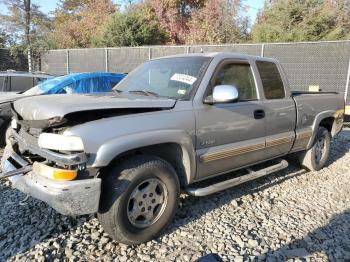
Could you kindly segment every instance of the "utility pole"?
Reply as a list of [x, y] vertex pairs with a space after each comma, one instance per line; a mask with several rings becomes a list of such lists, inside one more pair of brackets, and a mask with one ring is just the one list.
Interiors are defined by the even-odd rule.
[[32, 70], [32, 62], [31, 43], [30, 34], [31, 16], [31, 0], [22, 0], [24, 1], [25, 13], [25, 35], [27, 47], [28, 68], [28, 71], [31, 72]]

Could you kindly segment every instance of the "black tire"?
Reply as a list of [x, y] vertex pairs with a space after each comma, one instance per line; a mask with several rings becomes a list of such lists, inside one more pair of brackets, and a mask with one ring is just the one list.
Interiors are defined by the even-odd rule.
[[[175, 171], [171, 165], [165, 161], [159, 158], [151, 156], [135, 156], [110, 169], [105, 175], [102, 181], [102, 191], [100, 203], [100, 209], [98, 213], [98, 218], [105, 231], [116, 241], [129, 245], [137, 244], [149, 241], [157, 237], [172, 221], [179, 203], [180, 186], [178, 178]], [[160, 191], [159, 195], [163, 194], [166, 202], [146, 213], [153, 215], [157, 208], [158, 215], [154, 218], [153, 222], [143, 224], [142, 215], [133, 221], [129, 214], [139, 207], [134, 203], [139, 201], [132, 198], [136, 192], [142, 192], [142, 197], [148, 196], [144, 203], [151, 203], [154, 199], [149, 198], [151, 190], [149, 192], [147, 182], [150, 186], [153, 183], [159, 183], [160, 188], [154, 190], [153, 192]], [[145, 205], [147, 211], [150, 206]], [[147, 186], [140, 190], [144, 185]]]
[[9, 123], [8, 122], [6, 123], [1, 127], [0, 136], [0, 147], [3, 148], [5, 147], [8, 142], [9, 138], [11, 135], [11, 127]]
[[[301, 165], [309, 170], [313, 171], [317, 171], [323, 168], [325, 165], [328, 159], [330, 152], [330, 146], [331, 138], [329, 132], [326, 128], [322, 127], [319, 127], [316, 134], [312, 147], [309, 150], [302, 152], [301, 151], [298, 155], [299, 162]], [[322, 153], [320, 154], [319, 148], [320, 144], [319, 144], [321, 140], [324, 142], [324, 146], [322, 150]]]

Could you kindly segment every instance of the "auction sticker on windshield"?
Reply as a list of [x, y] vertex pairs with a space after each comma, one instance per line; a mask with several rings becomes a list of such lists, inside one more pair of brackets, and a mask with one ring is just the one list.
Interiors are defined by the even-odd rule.
[[171, 80], [185, 83], [191, 85], [197, 80], [197, 78], [189, 75], [184, 74], [180, 74], [176, 73], [169, 79]]

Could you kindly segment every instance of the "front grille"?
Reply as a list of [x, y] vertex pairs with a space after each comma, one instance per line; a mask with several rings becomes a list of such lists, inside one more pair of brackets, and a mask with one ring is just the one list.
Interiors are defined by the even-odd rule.
[[24, 155], [32, 159], [35, 158], [40, 158], [57, 163], [60, 167], [78, 165], [87, 163], [86, 155], [84, 152], [76, 153], [66, 153], [60, 152], [38, 147], [38, 139], [21, 128], [18, 133], [14, 130], [12, 133], [14, 138], [17, 143], [14, 143], [13, 146], [14, 151], [19, 153], [20, 155]]

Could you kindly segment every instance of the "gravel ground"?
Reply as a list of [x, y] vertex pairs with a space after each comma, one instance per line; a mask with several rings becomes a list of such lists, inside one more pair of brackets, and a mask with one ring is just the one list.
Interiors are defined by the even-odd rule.
[[0, 182], [0, 261], [31, 260], [45, 261], [84, 260], [145, 261], [193, 261], [208, 253], [217, 253], [226, 261], [279, 261], [283, 260], [298, 261], [350, 261], [350, 129], [346, 129], [333, 141], [331, 156], [328, 166], [319, 172], [307, 172], [294, 165], [281, 172], [211, 196], [199, 198], [182, 196], [181, 205], [172, 224], [161, 237], [154, 241], [134, 247], [130, 247], [116, 243], [107, 236], [94, 216], [84, 216], [73, 218], [60, 215], [42, 202], [30, 198], [25, 206], [20, 204], [25, 195], [10, 188], [7, 182]]

